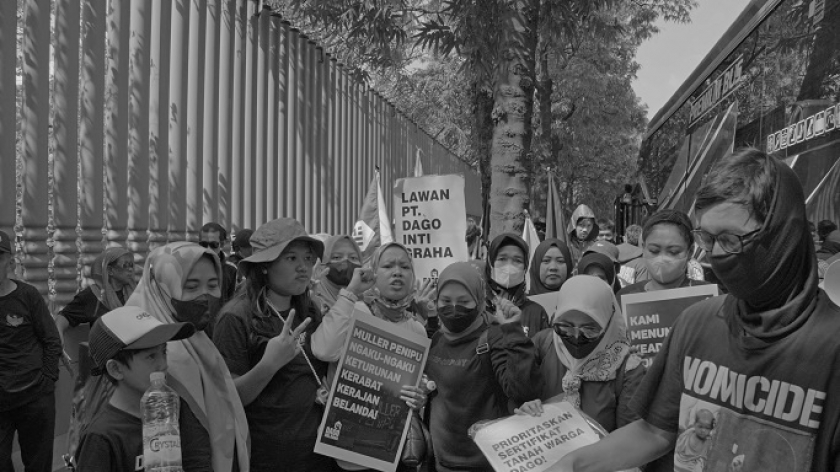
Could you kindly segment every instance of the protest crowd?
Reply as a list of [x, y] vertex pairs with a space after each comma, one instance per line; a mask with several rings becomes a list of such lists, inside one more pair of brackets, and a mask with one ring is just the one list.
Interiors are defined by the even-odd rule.
[[[474, 220], [460, 243], [469, 257], [450, 263], [432, 278], [419, 273], [414, 248], [398, 239], [363, 248], [354, 234], [311, 234], [295, 219], [280, 218], [253, 229], [238, 229], [231, 242], [227, 229], [212, 221], [200, 228], [200, 242], [172, 242], [152, 250], [137, 281], [133, 253], [119, 246], [106, 249], [90, 267], [92, 283], [53, 317], [35, 287], [11, 278], [14, 263], [11, 237], [0, 231], [0, 388], [0, 470], [11, 471], [12, 440], [17, 435], [26, 471], [52, 471], [55, 389], [67, 330], [89, 323], [89, 372], [75, 393], [66, 463], [79, 472], [144, 470], [141, 398], [150, 385], [150, 373], [163, 371], [179, 398], [182, 460], [184, 471], [331, 471], [376, 469], [374, 458], [400, 471], [528, 471], [540, 464], [516, 438], [499, 444], [501, 462], [490, 460], [474, 439], [476, 424], [511, 417], [540, 418], [551, 404], [563, 401], [610, 434], [563, 457], [558, 471], [736, 471], [745, 470], [840, 471], [840, 390], [840, 309], [820, 286], [830, 266], [840, 258], [840, 231], [832, 221], [808, 222], [802, 186], [788, 165], [755, 149], [741, 149], [714, 165], [698, 190], [692, 218], [678, 210], [662, 209], [617, 236], [613, 223], [582, 204], [571, 214], [566, 234], [535, 241], [508, 232], [485, 242]], [[386, 370], [365, 359], [393, 359]]]

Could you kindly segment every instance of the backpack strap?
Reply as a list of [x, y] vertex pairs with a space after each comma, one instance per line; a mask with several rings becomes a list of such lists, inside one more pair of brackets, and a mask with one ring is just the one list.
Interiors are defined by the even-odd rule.
[[489, 326], [488, 329], [484, 330], [481, 334], [478, 340], [476, 347], [476, 354], [479, 355], [485, 354], [489, 352], [490, 348], [488, 340], [488, 336]]

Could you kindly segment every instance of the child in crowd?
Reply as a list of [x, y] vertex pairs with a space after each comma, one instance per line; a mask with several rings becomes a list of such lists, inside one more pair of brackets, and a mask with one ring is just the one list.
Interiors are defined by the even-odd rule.
[[675, 451], [674, 463], [676, 472], [702, 472], [710, 449], [711, 441], [711, 434], [714, 428], [715, 422], [715, 417], [708, 409], [702, 409], [696, 412], [696, 419], [694, 425], [682, 433], [677, 440]]
[[[116, 387], [108, 403], [99, 413], [81, 436], [77, 457], [77, 472], [131, 472], [144, 470], [141, 398], [151, 384], [150, 373], [167, 371], [166, 342], [188, 338], [194, 334], [196, 328], [190, 323], [162, 323], [139, 307], [125, 306], [107, 313], [96, 321], [90, 332], [90, 354], [94, 363], [93, 375], [105, 375]], [[181, 416], [190, 412], [181, 405]]]

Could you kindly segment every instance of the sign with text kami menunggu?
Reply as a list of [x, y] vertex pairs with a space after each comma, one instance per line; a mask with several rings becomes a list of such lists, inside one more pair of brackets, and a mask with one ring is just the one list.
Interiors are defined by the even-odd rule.
[[415, 271], [419, 280], [423, 282], [430, 279], [436, 284], [439, 273], [450, 264], [468, 260], [469, 253], [465, 238], [466, 234], [466, 211], [464, 193], [465, 182], [463, 175], [451, 174], [398, 179], [394, 187], [395, 240], [407, 247], [411, 254]]
[[576, 409], [567, 402], [543, 404], [543, 414], [536, 418], [529, 415], [515, 415], [481, 428], [475, 435], [474, 440], [490, 463], [497, 472], [542, 472], [559, 470], [553, 466], [570, 452], [598, 441], [598, 436]]
[[644, 364], [649, 367], [676, 320], [685, 309], [698, 302], [718, 295], [718, 286], [713, 284], [624, 295], [622, 297], [622, 310], [626, 319], [629, 339], [631, 344], [631, 351], [643, 359]]
[[405, 385], [417, 386], [424, 370], [430, 343], [429, 339], [363, 312], [355, 310], [342, 356], [338, 363], [335, 376], [314, 449], [317, 453], [385, 472], [394, 472], [399, 463], [411, 413], [410, 408], [400, 397], [400, 390]]

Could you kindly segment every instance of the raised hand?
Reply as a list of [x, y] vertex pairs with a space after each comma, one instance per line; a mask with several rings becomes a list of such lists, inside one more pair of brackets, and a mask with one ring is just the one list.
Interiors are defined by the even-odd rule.
[[521, 310], [511, 301], [498, 296], [494, 297], [494, 303], [496, 307], [496, 311], [493, 316], [496, 321], [500, 324], [520, 322]]
[[295, 310], [292, 309], [285, 320], [280, 334], [270, 339], [267, 344], [261, 361], [266, 363], [276, 370], [278, 370], [290, 362], [301, 351], [301, 346], [298, 339], [311, 321], [311, 318], [307, 318], [296, 328], [292, 331], [292, 327], [295, 316]]
[[326, 264], [323, 264], [319, 261], [313, 269], [312, 274], [310, 280], [310, 289], [313, 290], [317, 287], [326, 276], [330, 269]]
[[374, 286], [376, 278], [372, 268], [356, 268], [354, 271], [353, 276], [347, 287], [347, 290], [354, 294], [358, 299], [368, 290]]
[[425, 317], [433, 316], [436, 312], [436, 305], [437, 295], [436, 288], [431, 278], [426, 280], [426, 281], [422, 283], [418, 280], [415, 284], [416, 288], [415, 302], [424, 312]]

